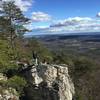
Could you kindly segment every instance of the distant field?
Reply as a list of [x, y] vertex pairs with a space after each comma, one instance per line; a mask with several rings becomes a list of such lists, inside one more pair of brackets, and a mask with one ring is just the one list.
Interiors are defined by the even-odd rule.
[[55, 52], [57, 52], [61, 51], [66, 53], [67, 54], [77, 55], [75, 56], [80, 55], [90, 57], [98, 61], [100, 60], [100, 35], [44, 35], [46, 36], [38, 37], [38, 39], [44, 44], [45, 44], [46, 47]]

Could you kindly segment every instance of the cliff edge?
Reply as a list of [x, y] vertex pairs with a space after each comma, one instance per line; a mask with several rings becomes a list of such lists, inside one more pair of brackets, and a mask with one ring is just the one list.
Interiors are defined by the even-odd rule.
[[[39, 95], [42, 97], [40, 97], [41, 99], [39, 100], [72, 100], [73, 98], [74, 92], [75, 94], [74, 85], [68, 73], [68, 66], [66, 65], [58, 65], [50, 64], [52, 65], [48, 64], [40, 64], [42, 65], [32, 66], [32, 69], [30, 71], [26, 72], [26, 75], [30, 83], [32, 83], [34, 86], [34, 90], [37, 94], [39, 91]], [[33, 100], [35, 100], [34, 98]]]

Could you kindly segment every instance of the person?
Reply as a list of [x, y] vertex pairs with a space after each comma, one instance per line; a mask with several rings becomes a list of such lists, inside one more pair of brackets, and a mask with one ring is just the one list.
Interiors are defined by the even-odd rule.
[[35, 61], [35, 65], [39, 65], [38, 64], [37, 54], [36, 51], [33, 51], [32, 53], [33, 57], [33, 61]]

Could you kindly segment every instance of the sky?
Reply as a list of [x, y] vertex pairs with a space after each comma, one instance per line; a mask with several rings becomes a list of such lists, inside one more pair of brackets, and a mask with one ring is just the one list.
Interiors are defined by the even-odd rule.
[[[25, 26], [32, 31], [31, 33], [27, 33], [27, 35], [42, 34], [64, 34], [73, 33], [90, 32], [100, 32], [100, 0], [13, 0], [18, 7], [20, 7], [24, 14], [31, 19], [31, 23], [28, 25]], [[13, 1], [11, 0], [2, 0], [5, 1]]]

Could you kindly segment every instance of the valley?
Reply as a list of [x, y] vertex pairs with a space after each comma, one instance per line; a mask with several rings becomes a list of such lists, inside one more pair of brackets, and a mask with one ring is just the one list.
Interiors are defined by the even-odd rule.
[[38, 37], [38, 38], [44, 45], [52, 51], [57, 52], [65, 52], [65, 54], [69, 54], [78, 56], [78, 55], [90, 57], [97, 60], [98, 61], [100, 60], [100, 56], [99, 58], [100, 52], [100, 35], [44, 35], [46, 36]]

